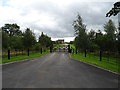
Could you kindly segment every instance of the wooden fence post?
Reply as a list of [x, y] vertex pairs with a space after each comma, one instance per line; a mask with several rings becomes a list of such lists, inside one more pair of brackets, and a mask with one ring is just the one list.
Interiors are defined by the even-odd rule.
[[42, 55], [42, 47], [40, 50], [40, 51]]
[[70, 45], [68, 45], [68, 51], [70, 54]]
[[29, 55], [29, 48], [28, 50], [28, 57]]
[[50, 53], [52, 53], [52, 47], [50, 45]]
[[10, 49], [8, 49], [8, 59], [10, 59]]
[[85, 50], [85, 58], [86, 56], [86, 48]]
[[102, 61], [102, 51], [100, 49], [100, 61]]

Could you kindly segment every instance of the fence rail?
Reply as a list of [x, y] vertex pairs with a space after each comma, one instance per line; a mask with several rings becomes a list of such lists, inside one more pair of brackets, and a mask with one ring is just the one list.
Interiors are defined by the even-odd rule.
[[83, 57], [95, 58], [95, 60], [96, 60], [108, 63], [116, 65], [120, 64], [120, 56], [118, 52], [114, 52], [104, 51], [98, 51], [92, 52], [85, 50], [84, 52], [82, 51], [78, 51], [77, 49], [71, 48], [71, 53], [74, 54], [78, 54], [82, 53]]
[[46, 52], [46, 50], [41, 48], [40, 50], [29, 50], [31, 49], [23, 50], [18, 49], [12, 50], [14, 49], [9, 50], [11, 49], [6, 50], [2, 50], [2, 58], [6, 58], [11, 59], [11, 57], [17, 56], [21, 56], [24, 55], [28, 56], [35, 53], [39, 53], [42, 54], [42, 52]]

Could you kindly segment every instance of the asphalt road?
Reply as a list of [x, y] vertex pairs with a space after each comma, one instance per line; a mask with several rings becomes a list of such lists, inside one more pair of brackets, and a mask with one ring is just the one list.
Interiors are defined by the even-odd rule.
[[67, 52], [54, 52], [45, 56], [27, 61], [11, 64], [7, 65], [3, 65], [3, 71], [2, 76], [3, 74], [3, 81], [2, 79], [3, 84], [3, 88], [117, 88], [118, 86], [118, 76], [114, 74], [104, 70], [91, 66], [87, 64], [82, 63], [82, 62], [71, 59], [70, 58]]

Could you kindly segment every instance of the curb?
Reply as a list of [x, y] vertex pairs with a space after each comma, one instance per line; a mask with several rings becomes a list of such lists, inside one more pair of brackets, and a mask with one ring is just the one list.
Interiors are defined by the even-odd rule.
[[34, 59], [34, 58], [30, 59], [27, 59], [16, 61], [5, 63], [0, 65], [5, 65], [10, 64], [22, 62]]
[[[11, 64], [16, 63], [27, 61], [35, 59], [35, 58], [29, 58], [31, 59], [27, 59], [16, 61], [10, 62], [2, 64], [0, 64], [0, 66]], [[49, 54], [51, 53], [49, 53], [47, 54], [36, 58], [39, 58], [40, 58]]]
[[115, 72], [101, 67], [93, 64], [88, 63], [84, 61], [78, 60], [71, 57], [70, 54], [69, 55], [72, 60], [76, 60], [85, 64], [87, 64], [94, 67], [104, 70], [110, 72], [114, 74], [120, 75], [120, 73]]

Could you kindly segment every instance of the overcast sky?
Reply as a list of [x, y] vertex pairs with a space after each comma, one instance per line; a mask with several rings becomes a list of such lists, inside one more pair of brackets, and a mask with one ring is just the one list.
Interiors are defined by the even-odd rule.
[[[54, 40], [60, 38], [64, 38], [66, 42], [67, 41], [73, 40], [74, 36], [74, 30], [72, 26], [73, 21], [76, 17], [77, 13], [79, 13], [83, 19], [83, 22], [87, 25], [87, 29], [89, 30], [93, 29], [95, 30], [99, 30], [97, 29], [103, 30], [103, 25], [109, 20], [107, 19], [112, 19], [117, 26], [118, 18], [118, 16], [107, 18], [105, 16], [108, 11], [112, 8], [115, 1], [116, 0], [108, 0], [104, 1], [104, 0], [97, 2], [98, 0], [94, 1], [96, 2], [92, 2], [92, 0], [88, 2], [88, 0], [81, 2], [81, 0], [0, 0], [0, 27], [7, 23], [16, 23], [20, 26], [22, 31], [24, 31], [27, 27], [32, 29], [38, 38], [42, 31], [43, 32], [49, 36], [53, 38], [51, 39]], [[103, 1], [105, 2], [102, 2]]]

